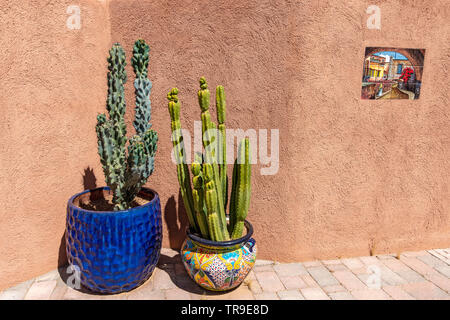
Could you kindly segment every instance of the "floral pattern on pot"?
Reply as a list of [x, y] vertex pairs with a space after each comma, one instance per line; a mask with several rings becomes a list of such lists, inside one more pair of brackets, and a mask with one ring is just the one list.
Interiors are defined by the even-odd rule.
[[181, 255], [183, 263], [189, 275], [197, 284], [206, 289], [216, 291], [223, 291], [232, 289], [241, 284], [253, 267], [256, 260], [257, 249], [255, 241], [252, 237], [246, 243], [230, 247], [223, 248], [209, 247], [195, 242], [188, 238], [184, 242], [181, 251]]

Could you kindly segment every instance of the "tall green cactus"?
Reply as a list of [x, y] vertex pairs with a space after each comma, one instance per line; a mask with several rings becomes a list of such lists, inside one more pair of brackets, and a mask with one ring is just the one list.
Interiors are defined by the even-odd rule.
[[250, 202], [251, 185], [250, 182], [251, 176], [250, 153], [250, 146], [248, 138], [240, 142], [237, 161], [235, 162], [233, 170], [233, 177], [235, 180], [232, 184], [232, 192], [233, 198], [230, 204], [230, 212], [232, 212], [232, 237], [234, 238], [238, 237], [242, 234], [244, 226], [244, 221], [247, 215]]
[[224, 202], [222, 188], [222, 183], [220, 177], [218, 162], [218, 158], [220, 147], [219, 145], [220, 141], [216, 125], [212, 122], [209, 110], [209, 103], [210, 93], [208, 89], [208, 86], [204, 77], [200, 78], [200, 89], [198, 92], [199, 104], [202, 112], [201, 112], [203, 140], [203, 144], [205, 151], [205, 162], [211, 164], [212, 174], [211, 178], [214, 183], [213, 188], [216, 193], [217, 209], [219, 232], [221, 236], [224, 240], [229, 240], [230, 237], [228, 232]]
[[218, 142], [219, 146], [217, 151], [218, 155], [220, 174], [221, 185], [223, 197], [224, 207], [227, 207], [228, 198], [227, 167], [226, 136], [226, 129], [225, 125], [226, 115], [226, 106], [225, 95], [223, 86], [219, 85], [216, 89], [216, 101], [218, 128]]
[[194, 205], [188, 166], [186, 163], [186, 155], [184, 154], [183, 137], [181, 130], [180, 113], [180, 103], [178, 99], [178, 88], [174, 88], [168, 93], [167, 97], [169, 101], [168, 105], [171, 121], [172, 139], [175, 157], [177, 161], [177, 176], [179, 181], [181, 196], [182, 196], [189, 222], [194, 231], [198, 231], [199, 229], [196, 222], [194, 214]]
[[207, 211], [207, 219], [209, 231], [212, 240], [217, 241], [221, 241], [230, 239], [228, 233], [225, 235], [222, 228], [221, 218], [219, 217], [218, 208], [219, 207], [217, 191], [213, 171], [212, 164], [206, 162], [203, 166], [204, 169], [203, 173], [205, 181], [205, 199]]
[[[136, 133], [128, 141], [126, 134], [126, 127], [124, 117], [126, 107], [124, 91], [124, 84], [128, 81], [125, 69], [126, 63], [125, 52], [118, 42], [111, 48], [108, 60], [108, 93], [106, 106], [109, 117], [104, 114], [98, 114], [96, 129], [98, 141], [98, 150], [107, 185], [111, 188], [113, 196], [114, 211], [129, 209], [133, 200], [154, 170], [154, 158], [157, 147], [157, 133], [151, 129], [150, 121], [151, 117], [150, 92], [152, 84], [147, 77], [148, 70], [149, 48], [144, 40], [137, 40], [134, 45], [132, 65], [136, 75], [135, 85], [136, 95], [136, 106], [135, 110], [136, 118], [134, 122]], [[125, 147], [129, 141], [128, 148]]]
[[192, 180], [193, 184], [193, 188], [192, 192], [194, 209], [195, 213], [195, 219], [198, 225], [200, 232], [204, 238], [209, 238], [209, 233], [207, 221], [207, 215], [204, 209], [204, 187], [203, 164], [202, 154], [196, 154], [195, 159], [191, 166], [191, 169], [193, 176]]
[[152, 85], [151, 81], [147, 78], [149, 58], [149, 46], [144, 42], [146, 41], [140, 39], [136, 41], [133, 50], [132, 64], [136, 77], [134, 83], [136, 99], [135, 104], [135, 119], [133, 124], [137, 134], [141, 135], [148, 131], [151, 127], [151, 105], [150, 96]]
[[238, 157], [234, 164], [230, 206], [229, 225], [226, 218], [226, 209], [228, 201], [228, 185], [226, 155], [225, 117], [226, 109], [225, 95], [223, 86], [216, 86], [216, 106], [218, 126], [211, 120], [211, 115], [209, 111], [210, 94], [206, 80], [202, 77], [200, 81], [200, 89], [197, 94], [201, 112], [204, 155], [197, 155], [191, 167], [193, 177], [192, 182], [194, 188], [191, 189], [190, 176], [187, 168], [180, 122], [180, 104], [178, 98], [178, 89], [174, 88], [168, 93], [169, 109], [171, 120], [172, 138], [177, 165], [178, 178], [181, 192], [191, 229], [201, 234], [203, 238], [208, 238], [215, 241], [224, 241], [241, 237], [244, 229], [244, 223], [249, 207], [251, 189], [250, 184], [251, 169], [250, 158], [250, 147], [248, 138], [243, 139], [240, 143]]

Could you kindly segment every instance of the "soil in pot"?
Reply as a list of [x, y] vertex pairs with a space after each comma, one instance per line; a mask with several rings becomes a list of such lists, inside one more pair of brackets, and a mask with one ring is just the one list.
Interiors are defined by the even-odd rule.
[[[92, 190], [90, 193], [84, 194], [74, 199], [74, 205], [86, 210], [97, 211], [114, 211], [114, 205], [112, 201], [113, 196], [110, 190]], [[154, 197], [153, 193], [140, 192], [135, 198], [131, 204], [131, 208], [132, 208], [144, 205], [151, 201]]]

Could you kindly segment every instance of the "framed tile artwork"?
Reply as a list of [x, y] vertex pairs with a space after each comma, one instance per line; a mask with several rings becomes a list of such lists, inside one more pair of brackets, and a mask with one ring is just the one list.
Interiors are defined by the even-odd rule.
[[425, 49], [411, 49], [399, 48], [377, 47], [366, 47], [363, 68], [361, 99], [408, 99], [412, 100], [419, 99], [422, 82], [423, 69], [425, 53]]

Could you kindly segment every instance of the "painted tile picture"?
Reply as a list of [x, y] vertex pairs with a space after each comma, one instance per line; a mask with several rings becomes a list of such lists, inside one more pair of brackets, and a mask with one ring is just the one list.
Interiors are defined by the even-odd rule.
[[383, 48], [385, 47], [367, 47], [365, 51], [364, 66], [362, 80], [362, 88], [361, 99], [408, 99], [413, 100], [419, 98], [422, 81], [423, 65], [424, 63], [425, 49]]

